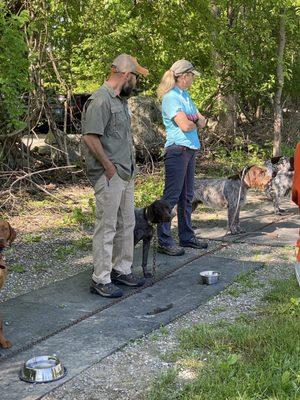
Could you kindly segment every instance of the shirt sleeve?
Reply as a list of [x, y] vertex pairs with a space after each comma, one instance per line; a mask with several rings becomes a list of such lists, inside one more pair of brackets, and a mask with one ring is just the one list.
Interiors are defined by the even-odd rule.
[[165, 113], [169, 119], [173, 119], [179, 112], [183, 111], [183, 108], [182, 103], [179, 97], [177, 96], [172, 95], [168, 95], [163, 98], [162, 105], [162, 109]]
[[109, 121], [111, 115], [109, 101], [104, 97], [98, 97], [94, 99], [88, 100], [89, 103], [85, 106], [85, 110], [84, 115], [82, 126], [82, 134], [96, 134], [102, 136]]

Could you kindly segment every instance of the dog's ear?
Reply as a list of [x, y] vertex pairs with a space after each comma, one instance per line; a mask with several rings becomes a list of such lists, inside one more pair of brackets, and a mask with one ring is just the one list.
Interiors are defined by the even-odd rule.
[[277, 164], [282, 157], [283, 156], [276, 156], [271, 158], [271, 163], [273, 164]]
[[228, 177], [227, 179], [232, 180], [238, 180], [242, 177], [241, 176], [239, 173]]
[[153, 223], [154, 222], [155, 212], [154, 210], [155, 206], [155, 202], [153, 203], [148, 206], [147, 207], [147, 217], [149, 221], [149, 222]]
[[241, 171], [237, 174], [230, 177], [227, 179], [238, 180], [243, 179], [248, 172], [253, 166], [250, 166], [246, 167]]
[[256, 179], [258, 175], [260, 172], [261, 168], [255, 165], [252, 165], [252, 166], [245, 168], [242, 173], [244, 177], [243, 180], [249, 188], [253, 186], [256, 182]]
[[6, 247], [7, 245], [11, 245], [11, 243], [15, 240], [16, 236], [16, 232], [7, 221], [0, 221], [0, 247]]

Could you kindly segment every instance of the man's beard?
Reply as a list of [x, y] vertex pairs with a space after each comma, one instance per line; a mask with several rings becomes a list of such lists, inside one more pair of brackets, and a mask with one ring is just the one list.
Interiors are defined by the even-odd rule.
[[129, 97], [131, 94], [134, 88], [134, 87], [131, 83], [128, 83], [124, 84], [120, 92], [120, 96], [125, 97]]

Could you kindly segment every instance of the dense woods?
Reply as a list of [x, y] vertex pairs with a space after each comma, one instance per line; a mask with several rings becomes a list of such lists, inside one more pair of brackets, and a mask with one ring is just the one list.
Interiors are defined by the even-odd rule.
[[[85, 96], [99, 86], [107, 75], [111, 60], [118, 54], [123, 52], [132, 54], [150, 70], [150, 75], [139, 83], [144, 96], [155, 97], [155, 90], [163, 73], [175, 60], [183, 58], [191, 60], [202, 73], [193, 86], [191, 93], [200, 110], [208, 116], [207, 145], [223, 145], [231, 151], [237, 144], [247, 151], [257, 145], [276, 154], [284, 152], [288, 146], [292, 147], [299, 133], [300, 55], [299, 0], [195, 0], [191, 1], [173, 0], [166, 1], [158, 0], [49, 0], [5, 1], [0, 2], [0, 157], [2, 174], [17, 171], [30, 173], [35, 169], [49, 168], [54, 165], [69, 165], [77, 163], [73, 140], [68, 133], [80, 134], [80, 109]], [[51, 156], [46, 156], [37, 152], [30, 139], [41, 133], [51, 132], [52, 147]], [[158, 145], [162, 146], [163, 141], [158, 139]]]

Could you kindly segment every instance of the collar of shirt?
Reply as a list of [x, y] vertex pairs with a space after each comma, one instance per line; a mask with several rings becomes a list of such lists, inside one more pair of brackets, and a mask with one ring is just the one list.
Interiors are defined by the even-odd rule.
[[103, 84], [103, 85], [110, 95], [110, 96], [114, 98], [118, 96], [117, 95], [113, 88], [109, 85], [107, 81], [106, 80]]
[[184, 96], [188, 95], [188, 92], [186, 90], [182, 89], [177, 86], [175, 86], [174, 89], [176, 91], [181, 95]]

